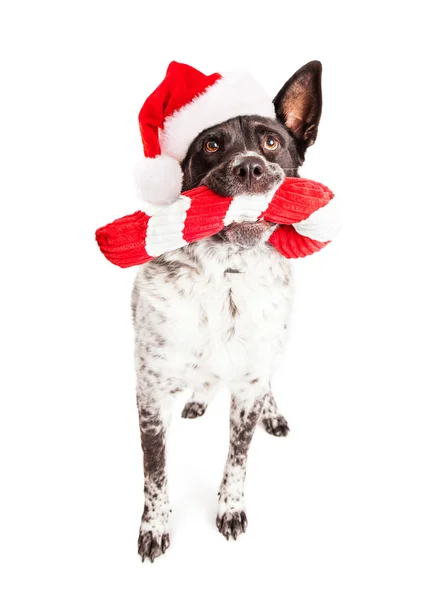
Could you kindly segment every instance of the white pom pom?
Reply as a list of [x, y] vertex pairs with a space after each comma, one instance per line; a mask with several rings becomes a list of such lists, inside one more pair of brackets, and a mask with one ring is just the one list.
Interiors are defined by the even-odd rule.
[[138, 194], [144, 202], [158, 206], [163, 206], [168, 205], [177, 200], [181, 192], [183, 175], [179, 162], [175, 159], [166, 155], [162, 155], [155, 158], [143, 158], [136, 166], [134, 170], [134, 178]]

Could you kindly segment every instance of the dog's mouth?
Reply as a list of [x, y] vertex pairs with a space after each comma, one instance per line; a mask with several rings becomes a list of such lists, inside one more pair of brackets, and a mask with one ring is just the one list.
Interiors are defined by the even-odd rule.
[[244, 222], [240, 223], [234, 222], [224, 228], [219, 234], [220, 238], [227, 242], [232, 243], [245, 248], [253, 246], [263, 241], [267, 241], [270, 233], [274, 229], [275, 225], [269, 222], [261, 220], [256, 222]]
[[[250, 164], [247, 160], [254, 160], [252, 155], [241, 157], [240, 167], [243, 172], [242, 177], [240, 171], [236, 173], [236, 160], [225, 165], [220, 165], [211, 171], [201, 182], [219, 195], [232, 197], [245, 196], [251, 203], [251, 196], [264, 196], [271, 193], [281, 182], [284, 178], [285, 174], [282, 168], [275, 164], [269, 164], [259, 156], [257, 165]], [[218, 235], [218, 239], [243, 247], [250, 247], [268, 240], [269, 234], [276, 227], [272, 223], [262, 220], [257, 222], [252, 221], [234, 222], [224, 228]], [[247, 173], [249, 167], [254, 168], [254, 174]], [[257, 168], [261, 169], [261, 173], [255, 172]]]

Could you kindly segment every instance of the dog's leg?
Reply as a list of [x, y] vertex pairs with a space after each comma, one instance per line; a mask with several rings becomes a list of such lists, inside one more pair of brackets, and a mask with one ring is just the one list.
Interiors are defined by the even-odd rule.
[[213, 382], [207, 381], [200, 388], [196, 388], [191, 399], [185, 406], [181, 414], [182, 418], [193, 419], [202, 416], [205, 412], [208, 406], [215, 397], [218, 391], [219, 387], [218, 383], [214, 381]]
[[229, 452], [219, 493], [219, 504], [216, 524], [219, 530], [228, 540], [231, 535], [235, 539], [246, 530], [247, 522], [244, 500], [244, 487], [248, 450], [257, 424], [269, 391], [268, 385], [262, 386], [260, 384], [242, 383], [231, 388], [230, 439]]
[[265, 402], [260, 421], [260, 425], [270, 434], [279, 437], [284, 437], [288, 434], [289, 430], [288, 424], [285, 418], [280, 413], [277, 404], [270, 390]]
[[176, 394], [181, 391], [180, 387], [161, 386], [147, 386], [144, 382], [139, 382], [137, 393], [137, 399], [142, 446], [144, 458], [144, 493], [145, 501], [138, 542], [138, 551], [143, 561], [147, 556], [152, 562], [170, 546], [168, 523], [170, 510], [167, 486], [166, 463], [166, 439], [171, 413], [171, 404]]

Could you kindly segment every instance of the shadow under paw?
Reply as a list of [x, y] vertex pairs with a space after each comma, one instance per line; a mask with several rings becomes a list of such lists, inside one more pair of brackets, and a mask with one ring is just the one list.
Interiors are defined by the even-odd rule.
[[241, 533], [245, 533], [248, 523], [245, 511], [235, 512], [227, 512], [222, 516], [217, 516], [216, 524], [219, 531], [221, 533], [225, 536], [228, 541], [231, 535], [235, 541]]
[[142, 559], [143, 563], [147, 557], [153, 563], [155, 559], [166, 552], [170, 545], [170, 541], [169, 534], [157, 535], [150, 531], [140, 532], [138, 543], [138, 552]]
[[182, 418], [193, 419], [202, 416], [205, 412], [207, 407], [206, 404], [195, 402], [188, 402], [185, 406], [181, 414]]
[[263, 418], [261, 421], [263, 428], [270, 434], [277, 437], [286, 437], [290, 430], [286, 419], [281, 415], [273, 417]]

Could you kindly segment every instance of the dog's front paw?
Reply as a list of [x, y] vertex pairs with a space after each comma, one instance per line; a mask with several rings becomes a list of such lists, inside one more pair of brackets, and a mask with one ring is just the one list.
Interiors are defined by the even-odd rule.
[[245, 533], [248, 523], [245, 511], [243, 510], [237, 511], [227, 510], [221, 516], [220, 511], [217, 517], [216, 524], [219, 531], [225, 536], [228, 541], [231, 535], [235, 541], [240, 534]]
[[290, 430], [288, 424], [286, 420], [282, 415], [278, 414], [264, 418], [262, 418], [261, 423], [262, 427], [266, 430], [266, 432], [274, 436], [281, 437], [286, 437]]
[[166, 552], [170, 545], [170, 539], [169, 534], [163, 528], [155, 527], [156, 526], [151, 527], [150, 522], [143, 522], [140, 529], [138, 544], [138, 552], [143, 562], [148, 558], [153, 562], [158, 557]]
[[201, 416], [206, 412], [207, 405], [203, 403], [189, 401], [185, 406], [181, 414], [182, 418], [194, 419]]

